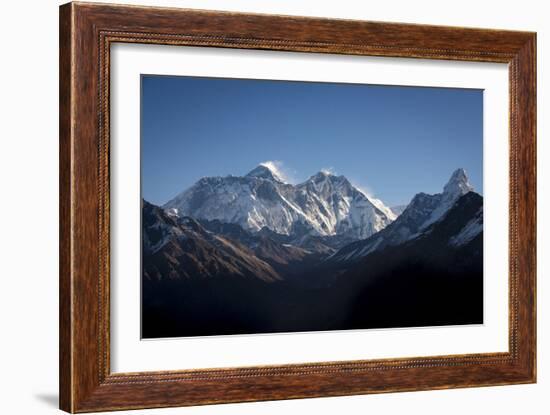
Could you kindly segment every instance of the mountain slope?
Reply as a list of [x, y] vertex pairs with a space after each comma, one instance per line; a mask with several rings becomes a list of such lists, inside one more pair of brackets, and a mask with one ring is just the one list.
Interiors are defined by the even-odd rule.
[[347, 328], [429, 326], [455, 324], [478, 324], [483, 322], [483, 243], [482, 218], [483, 198], [474, 192], [469, 192], [457, 200], [442, 219], [432, 224], [419, 236], [396, 245], [388, 245], [354, 261], [338, 262], [327, 262], [311, 272], [308, 278], [330, 291], [338, 298], [345, 299], [348, 315], [345, 319]]
[[[218, 274], [209, 278], [196, 277], [153, 279], [144, 275], [143, 284], [143, 307], [142, 334], [146, 338], [208, 335], [334, 330], [465, 324], [478, 324], [483, 322], [483, 271], [482, 198], [474, 192], [470, 192], [458, 199], [441, 220], [433, 223], [418, 236], [395, 246], [388, 246], [357, 261], [340, 262], [320, 261], [315, 268], [305, 269], [303, 274], [270, 282], [257, 278]], [[163, 221], [144, 221], [151, 230], [161, 229], [148, 241], [159, 251], [170, 255], [161, 257], [167, 262], [181, 257], [172, 256], [171, 244], [177, 231], [165, 232], [164, 221], [176, 229], [180, 228], [175, 219], [165, 215], [161, 209], [155, 208], [153, 218], [162, 217]], [[218, 237], [235, 241], [225, 234], [253, 244], [257, 235], [248, 240], [247, 235], [239, 225], [218, 224]], [[184, 235], [203, 234], [206, 228], [187, 218], [181, 218]], [[280, 243], [270, 238], [271, 243], [278, 247]]]
[[464, 169], [458, 169], [451, 176], [442, 193], [431, 195], [424, 193], [418, 193], [399, 217], [387, 227], [376, 234], [364, 240], [354, 242], [344, 247], [331, 256], [329, 260], [338, 261], [344, 261], [357, 260], [375, 251], [380, 250], [388, 246], [395, 246], [417, 237], [431, 225], [442, 219], [445, 215], [463, 195], [473, 191]]
[[211, 232], [241, 243], [251, 250], [258, 258], [269, 264], [282, 275], [287, 275], [297, 264], [300, 269], [305, 261], [309, 263], [320, 258], [317, 251], [311, 251], [288, 243], [288, 239], [283, 235], [276, 234], [266, 231], [254, 233], [244, 230], [239, 224], [223, 223], [217, 220], [212, 221], [200, 220], [201, 225]]
[[180, 218], [170, 217], [160, 208], [143, 201], [142, 214], [143, 237], [142, 241], [143, 249], [143, 275], [145, 279], [153, 281], [165, 280], [206, 279], [224, 277], [235, 277], [253, 279], [269, 282], [280, 280], [280, 275], [267, 263], [258, 258], [249, 248], [235, 241], [213, 233], [209, 232], [196, 221], [188, 217]]
[[336, 176], [326, 172], [320, 172], [298, 185], [284, 183], [281, 177], [267, 165], [260, 165], [245, 176], [207, 177], [202, 179], [163, 206], [172, 215], [193, 217], [198, 219], [217, 220], [222, 222], [239, 224], [246, 230], [257, 232], [265, 228], [277, 233], [298, 238], [308, 235], [317, 236], [345, 236], [355, 240], [365, 238], [381, 230], [395, 219], [395, 214], [381, 202], [368, 196], [355, 187], [343, 176]]
[[409, 205], [398, 205], [394, 206], [391, 206], [390, 208], [395, 215], [397, 217], [402, 214], [407, 207]]

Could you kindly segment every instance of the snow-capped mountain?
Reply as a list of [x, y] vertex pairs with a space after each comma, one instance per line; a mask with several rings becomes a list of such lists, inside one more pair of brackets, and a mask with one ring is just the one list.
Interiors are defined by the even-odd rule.
[[318, 236], [346, 236], [355, 240], [366, 238], [383, 229], [395, 219], [396, 215], [380, 201], [369, 196], [354, 186], [343, 176], [337, 176], [325, 171], [319, 172], [304, 182], [296, 185], [287, 183], [270, 164], [261, 164], [244, 176], [205, 177], [167, 203], [163, 207], [169, 214], [177, 216], [188, 216], [200, 219], [239, 224], [248, 231], [257, 232], [265, 228], [280, 234], [301, 238], [307, 235]]
[[[367, 239], [355, 242], [344, 247], [331, 256], [330, 260], [341, 261], [356, 260], [373, 252], [389, 246], [395, 246], [418, 237], [424, 232], [429, 232], [430, 226], [440, 221], [462, 196], [473, 190], [464, 169], [456, 169], [441, 193], [431, 195], [424, 193], [418, 193], [399, 217], [391, 224], [383, 230]], [[474, 238], [482, 229], [482, 208], [481, 212], [476, 216], [466, 236]], [[464, 238], [457, 236], [457, 242]]]
[[249, 177], [255, 177], [270, 180], [281, 183], [286, 182], [276, 169], [275, 167], [270, 164], [260, 164], [246, 175]]
[[436, 208], [431, 213], [428, 219], [422, 223], [420, 229], [425, 229], [431, 224], [439, 220], [454, 204], [460, 197], [469, 192], [474, 190], [468, 180], [465, 170], [461, 168], [455, 170], [444, 188], [443, 193], [434, 196], [438, 198], [438, 202]]

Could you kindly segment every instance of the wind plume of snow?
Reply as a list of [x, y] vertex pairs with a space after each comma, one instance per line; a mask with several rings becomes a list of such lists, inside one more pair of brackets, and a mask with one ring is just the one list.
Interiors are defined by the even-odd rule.
[[326, 167], [319, 170], [323, 173], [329, 175], [335, 175], [337, 174], [334, 168], [332, 167]]
[[259, 164], [269, 169], [272, 173], [275, 176], [283, 182], [288, 183], [293, 183], [293, 176], [291, 170], [285, 166], [283, 162], [278, 160], [269, 160], [259, 163]]
[[367, 197], [372, 200], [373, 199], [379, 200], [375, 198], [374, 193], [369, 187], [359, 181], [352, 178], [351, 181], [352, 185], [360, 191]]

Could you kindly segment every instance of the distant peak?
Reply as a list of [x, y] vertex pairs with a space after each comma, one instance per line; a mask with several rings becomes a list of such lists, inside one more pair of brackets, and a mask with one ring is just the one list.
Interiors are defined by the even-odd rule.
[[310, 177], [309, 181], [310, 180], [317, 182], [319, 182], [328, 178], [332, 180], [336, 179], [337, 178], [344, 178], [344, 176], [337, 176], [331, 171], [327, 169], [324, 169]]
[[466, 171], [462, 168], [457, 168], [452, 174], [450, 180], [465, 180], [467, 181], [468, 179]]
[[251, 177], [264, 178], [262, 179], [272, 180], [284, 183], [285, 181], [282, 174], [274, 162], [267, 161], [259, 164], [259, 165], [249, 172], [246, 176]]
[[474, 190], [473, 186], [469, 182], [469, 180], [466, 172], [463, 168], [459, 168], [453, 172], [449, 180], [444, 188], [444, 194], [454, 196], [460, 196]]
[[322, 170], [312, 176], [314, 178], [318, 177], [321, 178], [332, 176], [334, 175], [329, 171], [325, 170]]

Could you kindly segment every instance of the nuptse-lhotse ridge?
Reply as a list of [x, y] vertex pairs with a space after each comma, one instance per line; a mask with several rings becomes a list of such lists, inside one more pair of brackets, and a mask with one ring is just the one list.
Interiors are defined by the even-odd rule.
[[[415, 304], [432, 291], [451, 289], [458, 295], [463, 290], [476, 291], [476, 305], [479, 300], [479, 278], [470, 277], [482, 274], [483, 198], [473, 190], [463, 169], [455, 171], [441, 193], [431, 195], [419, 192], [406, 207], [393, 210], [352, 185], [346, 178], [323, 171], [296, 185], [287, 183], [268, 165], [260, 165], [244, 176], [205, 177], [160, 208], [143, 200], [142, 222], [143, 230], [143, 269], [144, 333], [151, 336], [211, 334], [376, 327], [432, 324], [428, 310], [414, 321], [392, 314], [388, 304], [379, 304], [375, 299], [389, 294], [396, 284], [405, 284], [409, 295], [416, 295]], [[272, 327], [263, 328], [262, 324], [244, 322], [241, 314], [227, 317], [227, 307], [234, 308], [228, 294], [244, 296], [239, 300], [249, 302], [245, 310], [267, 313], [264, 308], [274, 311], [280, 298], [289, 298], [287, 306], [317, 296], [320, 301], [347, 301], [345, 307], [361, 307], [360, 317], [317, 310], [318, 318], [313, 314], [318, 302], [313, 299], [307, 311], [296, 305], [296, 312], [306, 315], [291, 321], [281, 317], [269, 320]], [[480, 318], [482, 310], [456, 317], [450, 308], [455, 302], [447, 298], [441, 317], [460, 325], [460, 319], [469, 322]], [[213, 308], [226, 306], [226, 313], [209, 310], [196, 324], [178, 321], [203, 309], [213, 291]], [[168, 315], [174, 320], [170, 323], [159, 324]], [[375, 304], [379, 317], [372, 316]], [[417, 287], [409, 285], [418, 280]]]

